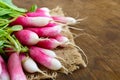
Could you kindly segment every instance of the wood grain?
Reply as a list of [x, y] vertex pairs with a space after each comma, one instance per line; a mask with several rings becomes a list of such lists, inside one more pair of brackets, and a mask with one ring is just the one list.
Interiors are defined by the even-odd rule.
[[58, 76], [57, 80], [120, 80], [120, 0], [13, 0], [15, 4], [19, 6], [19, 7], [30, 8], [30, 7], [32, 4], [36, 4], [40, 7], [41, 7], [45, 6], [50, 8], [54, 8], [57, 6], [58, 6], [62, 7], [64, 12], [69, 16], [76, 17], [79, 15], [79, 18], [82, 18], [87, 17], [87, 19], [78, 24], [74, 26], [77, 27], [84, 29], [84, 31], [76, 31], [72, 30], [72, 32], [79, 34], [81, 35], [75, 39], [76, 43], [79, 46], [84, 50], [89, 59], [89, 64], [87, 68], [75, 71], [74, 73], [68, 76], [63, 74], [62, 74], [59, 76]]

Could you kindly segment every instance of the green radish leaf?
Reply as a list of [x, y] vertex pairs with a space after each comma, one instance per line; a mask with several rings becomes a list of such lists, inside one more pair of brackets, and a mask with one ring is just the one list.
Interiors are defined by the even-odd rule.
[[36, 11], [37, 7], [37, 5], [32, 5], [32, 6], [29, 11], [32, 12]]
[[8, 23], [9, 21], [10, 20], [0, 18], [0, 26], [2, 26]]
[[10, 28], [10, 29], [14, 31], [18, 31], [23, 29], [22, 25], [15, 25]]
[[13, 12], [9, 9], [1, 8], [0, 6], [0, 16], [1, 16], [8, 14]]
[[22, 15], [24, 13], [20, 12], [14, 10], [2, 8], [0, 6], [0, 16], [8, 15], [12, 17], [16, 17]]
[[0, 7], [9, 8], [13, 9], [14, 10], [21, 12], [26, 12], [28, 10], [21, 8], [19, 8], [12, 3], [12, 0], [0, 0]]
[[0, 45], [1, 47], [4, 43], [4, 41], [0, 41]]
[[23, 15], [23, 13], [21, 13], [13, 11], [14, 12], [7, 14], [11, 17], [17, 17], [21, 15]]
[[0, 29], [0, 38], [7, 35], [5, 31]]
[[15, 25], [9, 28], [6, 28], [7, 33], [11, 34], [12, 32], [22, 30], [24, 28], [20, 25]]

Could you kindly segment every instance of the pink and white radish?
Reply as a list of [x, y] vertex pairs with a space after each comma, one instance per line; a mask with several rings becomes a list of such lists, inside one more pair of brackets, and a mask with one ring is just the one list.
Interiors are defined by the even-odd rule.
[[85, 19], [78, 19], [76, 20], [75, 18], [71, 17], [58, 16], [52, 16], [53, 20], [57, 22], [63, 23], [64, 24], [68, 24], [69, 25], [79, 23], [77, 22], [81, 21]]
[[[50, 27], [57, 26], [58, 24], [54, 22], [50, 22], [45, 26], [42, 27]], [[59, 27], [60, 26], [58, 26], [58, 27]]]
[[34, 12], [39, 12], [37, 13], [41, 12], [44, 12], [49, 13], [50, 11], [50, 9], [46, 7], [41, 7], [43, 8], [39, 8]]
[[22, 25], [24, 27], [22, 28], [33, 27], [39, 27], [47, 25], [52, 19], [48, 17], [31, 17], [19, 16], [16, 20], [11, 23], [11, 25]]
[[20, 56], [21, 62], [22, 60], [22, 65], [25, 71], [30, 72], [28, 73], [33, 73], [38, 72], [42, 74], [47, 77], [51, 77], [52, 79], [52, 76], [46, 74], [38, 68], [37, 64], [36, 63], [32, 58], [28, 57], [23, 53], [21, 53]]
[[27, 80], [27, 79], [22, 69], [22, 67], [20, 59], [18, 53], [12, 53], [9, 58], [8, 61], [8, 68], [10, 75], [11, 80]]
[[69, 42], [69, 39], [66, 37], [60, 34], [60, 35], [55, 36], [54, 39], [58, 40], [57, 41], [61, 43], [59, 46], [64, 47], [67, 45], [65, 44]]
[[19, 31], [14, 33], [17, 39], [24, 45], [34, 45], [38, 43], [39, 39], [38, 35], [36, 33], [29, 30], [21, 30]]
[[53, 37], [61, 43], [60, 47], [66, 47], [67, 45], [71, 45], [75, 47], [81, 52], [82, 52], [82, 53], [85, 57], [86, 61], [86, 64], [85, 64], [84, 62], [82, 63], [84, 67], [88, 66], [86, 65], [87, 64], [88, 64], [88, 59], [86, 55], [82, 49], [78, 46], [71, 42], [70, 41], [68, 38], [62, 35], [56, 35], [58, 36]]
[[1, 56], [0, 57], [1, 69], [2, 69], [1, 72], [0, 76], [0, 80], [10, 80], [10, 78], [7, 68], [6, 64]]
[[60, 60], [64, 62], [66, 61], [62, 58], [57, 56], [55, 52], [51, 50], [38, 47], [34, 47], [34, 50], [40, 51], [42, 53], [49, 56]]
[[43, 48], [50, 49], [54, 49], [58, 47], [58, 46], [62, 44], [55, 39], [49, 38], [44, 38], [46, 39], [41, 39], [36, 45]]
[[62, 26], [61, 25], [57, 25], [52, 27], [48, 27], [34, 28], [27, 28], [25, 29], [30, 30], [38, 34], [39, 37], [53, 37], [57, 35], [61, 34], [62, 28]]
[[39, 12], [31, 12], [24, 14], [29, 17], [47, 17], [51, 18], [51, 15], [49, 13], [41, 12], [37, 13]]
[[59, 60], [56, 59], [45, 54], [40, 51], [38, 51], [40, 50], [35, 47], [33, 45], [31, 48], [30, 46], [30, 50], [29, 53], [30, 51], [30, 56], [37, 62], [42, 65], [48, 68], [49, 69], [54, 70], [58, 70], [62, 68], [63, 67]]

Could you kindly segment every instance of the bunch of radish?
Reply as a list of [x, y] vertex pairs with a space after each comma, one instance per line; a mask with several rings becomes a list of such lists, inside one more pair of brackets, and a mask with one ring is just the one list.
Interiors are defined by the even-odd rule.
[[[5, 63], [5, 62], [0, 55], [0, 80], [27, 80], [27, 79], [24, 72], [33, 73], [37, 72], [43, 74], [43, 75], [48, 77], [53, 78], [53, 76], [45, 73], [39, 68], [37, 64], [43, 65], [45, 67], [51, 70], [56, 70], [64, 69], [67, 73], [67, 70], [62, 64], [59, 60], [61, 59], [62, 61], [62, 58], [58, 57], [54, 51], [52, 51], [56, 48], [60, 47], [64, 47], [68, 44], [65, 43], [69, 43], [69, 39], [61, 34], [61, 33], [63, 30], [64, 25], [76, 24], [78, 20], [75, 19], [71, 17], [56, 16], [52, 16], [50, 13], [50, 9], [43, 7], [44, 8], [39, 8], [37, 9], [33, 12], [28, 12], [18, 17], [12, 22], [11, 21], [10, 26], [18, 25], [22, 25], [23, 29], [18, 31], [15, 31], [12, 33], [22, 45], [27, 47], [28, 49], [28, 51], [23, 53], [22, 51], [17, 52], [11, 51], [13, 52], [6, 52], [10, 55], [8, 55], [9, 59], [8, 57], [7, 67]], [[23, 71], [23, 68], [25, 70]], [[11, 48], [10, 50], [12, 50]]]

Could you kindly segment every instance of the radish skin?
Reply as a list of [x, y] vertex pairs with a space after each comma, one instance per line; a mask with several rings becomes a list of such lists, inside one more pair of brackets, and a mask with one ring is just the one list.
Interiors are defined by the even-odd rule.
[[50, 27], [46, 27], [36, 28], [26, 28], [26, 30], [30, 30], [38, 34], [39, 37], [53, 37], [57, 35], [61, 34], [62, 28], [62, 26], [61, 25], [57, 25], [57, 26]]
[[37, 13], [39, 12], [30, 12], [25, 14], [27, 15], [25, 16], [32, 17], [47, 17], [51, 18], [51, 15], [49, 13], [41, 12]]
[[58, 35], [53, 38], [55, 39], [62, 44], [58, 45], [61, 47], [65, 47], [67, 42], [69, 42], [69, 39], [66, 37], [62, 35]]
[[30, 47], [30, 55], [32, 58], [33, 59], [40, 64], [48, 68], [49, 69], [54, 70], [58, 70], [62, 68], [62, 64], [61, 64], [59, 60], [58, 62], [58, 60], [54, 58], [44, 54], [38, 50], [37, 51], [36, 47], [32, 47], [34, 46]]
[[[59, 25], [53, 22], [50, 22], [45, 26], [42, 27], [51, 27], [55, 26]], [[58, 26], [58, 27], [59, 27], [60, 26]]]
[[64, 62], [67, 62], [62, 58], [57, 56], [55, 52], [51, 50], [38, 47], [34, 47], [34, 50], [36, 50], [44, 54], [50, 56], [48, 57], [52, 57], [55, 58]]
[[78, 21], [74, 18], [70, 17], [56, 16], [52, 16], [52, 17], [54, 21], [66, 24], [70, 25], [68, 24], [76, 24], [77, 22]]
[[58, 47], [58, 46], [62, 44], [55, 39], [49, 38], [46, 39], [41, 39], [36, 45], [43, 48], [50, 49], [54, 49]]
[[1, 56], [0, 55], [0, 60], [2, 71], [0, 75], [0, 80], [10, 80], [10, 78], [7, 68], [6, 64]]
[[36, 33], [29, 30], [21, 30], [19, 31], [14, 33], [17, 39], [24, 45], [34, 45], [38, 43], [39, 39], [38, 35]]
[[24, 27], [22, 28], [33, 27], [39, 27], [47, 25], [52, 19], [48, 17], [29, 17], [21, 16], [19, 17], [14, 21], [10, 24], [13, 25], [22, 25]]
[[8, 61], [8, 68], [10, 75], [11, 80], [27, 80], [27, 79], [22, 69], [22, 67], [20, 59], [18, 53], [12, 53], [9, 58]]
[[41, 7], [43, 8], [39, 8], [35, 11], [38, 12], [44, 12], [49, 13], [50, 11], [50, 9], [46, 7]]
[[51, 50], [38, 47], [34, 47], [34, 50], [37, 51], [41, 52], [42, 53], [51, 57], [52, 57], [56, 58], [57, 56], [54, 51]]

